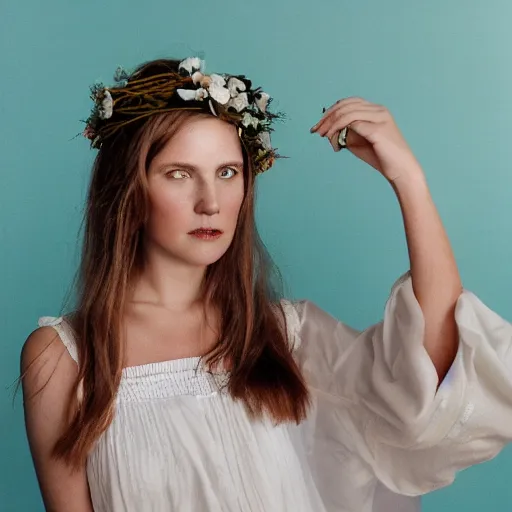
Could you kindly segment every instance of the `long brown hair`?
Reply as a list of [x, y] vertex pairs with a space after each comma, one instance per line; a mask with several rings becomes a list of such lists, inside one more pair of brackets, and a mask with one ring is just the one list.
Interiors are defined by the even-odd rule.
[[[94, 162], [85, 215], [83, 249], [77, 289], [77, 305], [74, 313], [69, 317], [76, 337], [79, 360], [79, 370], [76, 389], [80, 397], [73, 406], [73, 413], [69, 425], [54, 447], [54, 455], [77, 467], [83, 463], [94, 443], [110, 424], [114, 414], [115, 397], [121, 380], [123, 363], [122, 319], [130, 292], [130, 283], [143, 266], [142, 249], [143, 235], [148, 216], [147, 171], [152, 160], [184, 122], [191, 117], [212, 115], [195, 110], [182, 110], [152, 116], [123, 128], [110, 140], [105, 141]], [[255, 185], [250, 156], [244, 147], [245, 193], [233, 242], [225, 254], [207, 269], [203, 286], [205, 303], [211, 304], [221, 312], [220, 334], [218, 343], [205, 358], [210, 363], [231, 361], [227, 389], [232, 397], [244, 403], [250, 415], [256, 418], [267, 415], [277, 423], [291, 421], [299, 423], [306, 415], [309, 399], [307, 387], [291, 353], [284, 328], [284, 314], [279, 304], [275, 278], [278, 273], [257, 233], [254, 217]], [[150, 76], [161, 71], [162, 66], [177, 67], [177, 61], [158, 61], [148, 62], [139, 69], [139, 76]]]

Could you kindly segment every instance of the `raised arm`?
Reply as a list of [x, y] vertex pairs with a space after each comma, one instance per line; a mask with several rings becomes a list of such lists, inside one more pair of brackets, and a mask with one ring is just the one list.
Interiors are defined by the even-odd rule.
[[392, 116], [386, 108], [358, 98], [348, 98], [338, 102], [328, 110], [312, 131], [328, 138], [335, 149], [340, 150], [338, 139], [341, 132], [348, 127], [346, 146], [352, 153], [379, 171], [390, 183], [398, 198], [403, 216], [409, 253], [413, 290], [422, 310], [425, 322], [424, 345], [436, 369], [440, 382], [444, 378], [454, 360], [458, 346], [458, 336], [454, 313], [457, 300], [462, 291], [462, 285], [449, 240], [431, 196], [422, 169], [401, 134]]

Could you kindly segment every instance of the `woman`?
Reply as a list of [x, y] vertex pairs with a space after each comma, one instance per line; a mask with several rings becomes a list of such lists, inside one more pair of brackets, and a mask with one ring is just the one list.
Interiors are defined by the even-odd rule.
[[484, 306], [472, 293], [463, 290], [454, 257], [420, 167], [386, 109], [357, 98], [343, 99], [328, 109], [311, 131], [329, 139], [335, 150], [347, 149], [379, 171], [393, 187], [402, 208], [412, 269], [396, 282], [386, 307], [384, 321], [359, 334], [307, 301], [291, 303], [272, 293], [272, 268], [254, 227], [254, 176], [268, 169], [278, 155], [269, 142], [275, 114], [270, 112], [268, 96], [243, 76], [206, 75], [198, 58], [180, 62], [161, 60], [147, 63], [130, 75], [119, 69], [114, 87], [94, 86], [92, 95], [95, 105], [84, 133], [98, 150], [89, 191], [78, 303], [73, 313], [63, 318], [44, 317], [24, 345], [22, 363], [27, 433], [44, 501], [51, 511], [330, 511], [367, 512], [379, 509], [374, 500], [379, 484], [398, 494], [416, 496], [451, 483], [457, 470], [493, 457], [512, 436], [512, 326]]

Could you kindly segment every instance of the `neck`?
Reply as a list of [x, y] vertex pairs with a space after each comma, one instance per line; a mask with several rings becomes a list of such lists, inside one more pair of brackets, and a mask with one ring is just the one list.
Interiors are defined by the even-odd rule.
[[145, 253], [144, 267], [134, 283], [132, 302], [143, 302], [157, 305], [176, 312], [185, 311], [198, 304], [200, 299], [201, 289], [206, 269], [204, 266], [192, 266], [183, 261], [173, 259], [165, 252], [152, 248]]

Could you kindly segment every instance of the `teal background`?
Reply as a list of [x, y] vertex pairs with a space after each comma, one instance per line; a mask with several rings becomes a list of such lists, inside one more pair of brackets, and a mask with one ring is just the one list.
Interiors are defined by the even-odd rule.
[[[357, 95], [388, 106], [423, 166], [452, 241], [465, 284], [501, 315], [511, 319], [512, 241], [510, 225], [512, 77], [511, 64], [511, 1], [440, 0], [296, 1], [137, 1], [2, 0], [0, 4], [0, 447], [0, 511], [43, 511], [25, 437], [20, 397], [12, 400], [21, 346], [41, 315], [58, 315], [74, 273], [78, 253], [77, 236], [92, 154], [85, 139], [72, 139], [89, 113], [88, 85], [97, 79], [110, 83], [116, 65], [132, 66], [144, 60], [165, 56], [184, 57], [198, 53], [207, 59], [207, 70], [246, 74], [276, 97], [275, 107], [288, 113], [288, 122], [277, 127], [273, 143], [291, 159], [279, 161], [273, 170], [260, 178], [258, 215], [261, 232], [282, 270], [291, 296], [309, 298], [358, 329], [379, 320], [391, 284], [408, 266], [402, 223], [396, 199], [382, 177], [348, 153], [335, 154], [326, 141], [308, 133], [324, 107], [344, 96]], [[424, 498], [424, 511], [506, 512], [512, 510], [512, 451], [507, 449], [493, 461], [463, 472], [453, 486]]]

